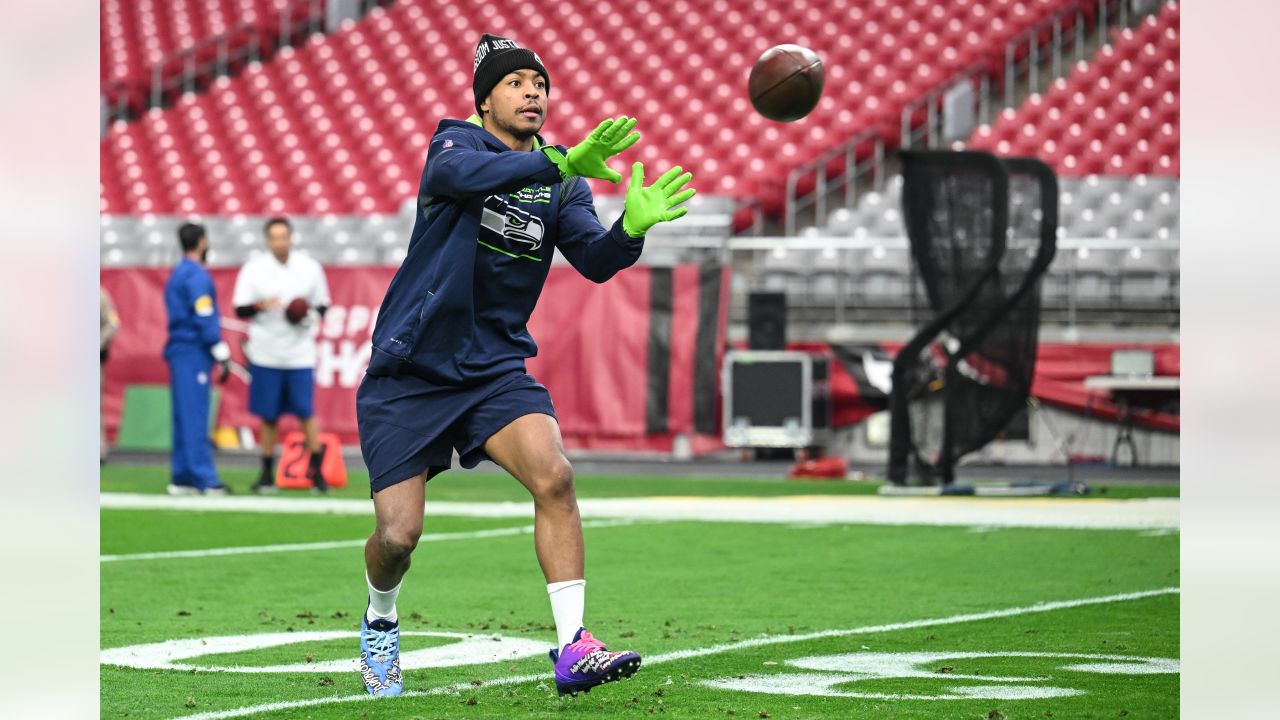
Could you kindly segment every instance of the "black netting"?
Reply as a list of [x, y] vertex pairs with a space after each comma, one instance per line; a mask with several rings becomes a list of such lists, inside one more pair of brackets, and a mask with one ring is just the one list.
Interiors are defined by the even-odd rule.
[[917, 311], [924, 325], [895, 361], [890, 476], [895, 482], [905, 482], [911, 464], [920, 480], [950, 482], [958, 459], [990, 442], [1025, 406], [1034, 369], [1039, 323], [1039, 282], [1053, 255], [1055, 245], [1057, 189], [1051, 171], [1038, 161], [1000, 160], [986, 153], [904, 152], [904, 217], [925, 302]]

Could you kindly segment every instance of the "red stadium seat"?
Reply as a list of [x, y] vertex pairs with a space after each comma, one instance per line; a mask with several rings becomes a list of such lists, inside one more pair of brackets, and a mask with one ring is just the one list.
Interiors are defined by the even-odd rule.
[[[993, 129], [975, 131], [969, 145], [991, 147], [1004, 154], [1026, 151], [1033, 136], [1040, 143], [1035, 152], [1066, 176], [1101, 175], [1178, 175], [1179, 127], [1178, 4], [1166, 2], [1157, 14], [1144, 19], [1136, 29], [1118, 30], [1112, 34], [1113, 43], [1100, 49], [1090, 62], [1077, 64], [1067, 79], [1057, 82], [1044, 96], [1032, 96], [1015, 112], [1005, 111]], [[1007, 133], [1013, 127], [1031, 128], [1031, 135], [1014, 138]]]
[[223, 37], [231, 51], [256, 47], [269, 48], [278, 41], [281, 30], [280, 16], [282, 10], [288, 9], [287, 20], [292, 28], [300, 29], [320, 21], [324, 4], [294, 2], [290, 0], [188, 0], [184, 2], [170, 2], [162, 0], [100, 0], [100, 48], [102, 91], [115, 103], [122, 101], [136, 111], [140, 111], [149, 91], [153, 73], [157, 67], [167, 74], [182, 73], [185, 64], [177, 54], [194, 49], [199, 62], [216, 61], [222, 52], [216, 41]]
[[[193, 212], [394, 213], [415, 191], [428, 140], [440, 120], [472, 113], [470, 56], [481, 32], [504, 34], [539, 51], [554, 78], [546, 137], [570, 145], [609, 113], [639, 116], [645, 140], [633, 156], [653, 164], [681, 162], [696, 170], [701, 193], [762, 198], [767, 209], [779, 209], [786, 175], [795, 167], [869, 129], [880, 133], [888, 146], [897, 144], [902, 108], [976, 62], [1002, 73], [1006, 39], [1073, 2], [1066, 0], [959, 0], [947, 4], [918, 0], [802, 0], [784, 5], [763, 0], [714, 0], [705, 4], [682, 2], [683, 22], [654, 23], [651, 14], [674, 12], [674, 4], [652, 2], [643, 10], [628, 2], [573, 13], [551, 0], [529, 0], [518, 22], [491, 4], [466, 7], [444, 0], [405, 0], [211, 84], [199, 97], [162, 111], [166, 132], [137, 134], [128, 125], [111, 127], [104, 141], [102, 204], [112, 212]], [[159, 53], [246, 22], [273, 31], [282, 0], [186, 0], [187, 23], [174, 21], [178, 2], [102, 0], [104, 80], [121, 68], [146, 68], [146, 32]], [[749, 108], [744, 82], [756, 56], [781, 39], [812, 46], [823, 56], [828, 76], [823, 100], [805, 122], [784, 125], [763, 119]], [[991, 144], [1042, 150], [1050, 139], [1056, 154], [1085, 156], [1085, 146], [1101, 132], [1086, 121], [1087, 139], [1052, 137], [1071, 126], [1065, 104], [1073, 95], [1055, 87], [1024, 117], [997, 124]], [[1078, 121], [1100, 104], [1098, 95], [1084, 91]], [[168, 148], [187, 184], [169, 181]], [[736, 119], [728, 134], [706, 120], [710, 116]], [[615, 195], [624, 187], [592, 182], [593, 191]], [[634, 28], [658, 27], [647, 44]], [[682, 73], [663, 59], [672, 55], [684, 58]], [[828, 162], [828, 173], [842, 169], [842, 158]]]

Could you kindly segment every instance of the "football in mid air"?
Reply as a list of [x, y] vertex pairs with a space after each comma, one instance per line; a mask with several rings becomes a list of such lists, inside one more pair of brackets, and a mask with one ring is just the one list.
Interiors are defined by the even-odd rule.
[[811, 112], [820, 100], [825, 78], [822, 60], [815, 52], [808, 48], [792, 44], [784, 44], [768, 48], [752, 66], [748, 81], [748, 94], [753, 105], [759, 113], [770, 120], [788, 122], [799, 120]]

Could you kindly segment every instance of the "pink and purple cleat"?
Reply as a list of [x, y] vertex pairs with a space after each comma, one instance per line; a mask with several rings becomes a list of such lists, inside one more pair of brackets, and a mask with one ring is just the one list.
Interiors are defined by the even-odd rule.
[[633, 651], [611, 652], [585, 628], [580, 628], [575, 635], [573, 641], [559, 650], [550, 650], [550, 657], [555, 665], [555, 681], [558, 692], [561, 696], [568, 694], [575, 696], [580, 692], [587, 692], [598, 685], [631, 677], [641, 666], [641, 656]]

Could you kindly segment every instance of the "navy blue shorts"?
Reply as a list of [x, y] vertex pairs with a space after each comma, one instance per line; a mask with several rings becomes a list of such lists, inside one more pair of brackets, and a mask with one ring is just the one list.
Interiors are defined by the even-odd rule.
[[456, 448], [463, 468], [473, 468], [488, 457], [482, 447], [488, 439], [514, 420], [529, 414], [545, 414], [555, 418], [554, 408], [546, 388], [525, 372], [517, 371], [476, 386], [460, 387], [435, 385], [415, 376], [364, 376], [357, 393], [357, 418], [362, 455], [370, 473], [371, 494], [425, 472], [428, 479], [451, 466], [452, 453]]
[[291, 414], [303, 421], [313, 416], [314, 372], [312, 368], [292, 369], [269, 368], [250, 364], [249, 411], [266, 422], [275, 422], [283, 414]]

